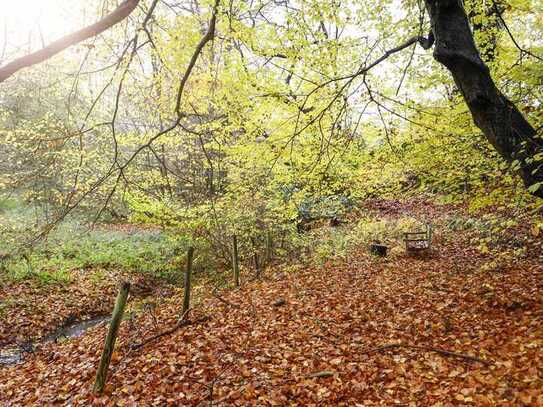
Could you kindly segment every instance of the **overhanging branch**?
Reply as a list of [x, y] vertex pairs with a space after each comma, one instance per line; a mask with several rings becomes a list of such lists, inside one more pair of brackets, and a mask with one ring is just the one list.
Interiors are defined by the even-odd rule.
[[15, 60], [0, 68], [0, 83], [6, 80], [21, 69], [38, 64], [54, 56], [69, 47], [96, 36], [107, 30], [125, 19], [131, 14], [138, 5], [141, 0], [125, 0], [112, 12], [97, 22], [78, 31], [63, 37], [40, 50]]

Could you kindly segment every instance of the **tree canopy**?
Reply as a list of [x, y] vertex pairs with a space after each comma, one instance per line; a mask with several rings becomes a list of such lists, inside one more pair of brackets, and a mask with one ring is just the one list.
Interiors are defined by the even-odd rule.
[[516, 187], [520, 178], [531, 195], [542, 195], [541, 106], [541, 5], [532, 1], [408, 1], [274, 1], [215, 3], [140, 1], [126, 0], [117, 5], [98, 2], [84, 6], [96, 15], [97, 22], [29, 54], [7, 53], [12, 59], [0, 69], [2, 96], [2, 153], [9, 158], [3, 162], [1, 185], [6, 190], [23, 189], [28, 198], [47, 205], [53, 223], [78, 208], [93, 207], [98, 218], [107, 212], [122, 217], [138, 208], [153, 216], [179, 217], [179, 211], [206, 212], [208, 207], [253, 208], [253, 214], [295, 218], [307, 197], [345, 196], [356, 197], [394, 193], [415, 188], [437, 192], [450, 201], [472, 198], [472, 206], [499, 205], [516, 202], [535, 207], [539, 204]]

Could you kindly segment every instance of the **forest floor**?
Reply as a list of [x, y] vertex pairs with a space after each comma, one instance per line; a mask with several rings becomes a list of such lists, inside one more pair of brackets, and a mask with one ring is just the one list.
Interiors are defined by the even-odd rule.
[[20, 281], [3, 281], [0, 285], [0, 348], [10, 345], [26, 343], [31, 340], [37, 340], [76, 322], [110, 314], [114, 303], [119, 281], [130, 281], [133, 287], [132, 294], [135, 298], [159, 297], [173, 293], [173, 288], [162, 280], [154, 279], [148, 275], [138, 275], [117, 270], [95, 270], [81, 269], [71, 271], [71, 282], [61, 284], [42, 284], [36, 280], [28, 279]]
[[[91, 401], [99, 405], [179, 405], [196, 406], [273, 405], [328, 406], [413, 405], [543, 405], [543, 265], [540, 245], [521, 260], [492, 269], [484, 267], [489, 257], [472, 247], [467, 233], [459, 232], [453, 238], [437, 239], [433, 254], [427, 258], [411, 258], [399, 253], [380, 260], [369, 255], [364, 248], [341, 261], [331, 261], [319, 268], [304, 268], [294, 273], [270, 268], [262, 280], [245, 283], [242, 287], [213, 293], [201, 286], [195, 294], [196, 301], [188, 317], [193, 323], [147, 343], [153, 336], [176, 326], [181, 301], [178, 295], [158, 299], [153, 312], [140, 312], [122, 324], [105, 394], [99, 397], [92, 394], [92, 384], [107, 327], [103, 324], [91, 329], [81, 337], [60, 343], [43, 344], [22, 364], [1, 368], [0, 405], [34, 405], [53, 404], [88, 405]], [[395, 209], [387, 206], [377, 210], [393, 218]]]

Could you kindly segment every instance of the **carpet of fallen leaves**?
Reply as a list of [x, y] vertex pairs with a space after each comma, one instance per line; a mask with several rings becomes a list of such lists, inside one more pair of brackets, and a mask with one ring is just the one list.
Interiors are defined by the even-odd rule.
[[180, 303], [180, 297], [165, 299], [152, 315], [143, 312], [136, 320], [123, 323], [105, 394], [99, 397], [93, 395], [91, 389], [106, 330], [105, 326], [95, 327], [82, 337], [59, 344], [46, 344], [23, 364], [1, 370], [0, 405], [66, 404], [71, 405], [203, 405], [228, 406], [243, 405], [300, 406], [443, 405], [543, 405], [543, 266], [540, 258], [495, 271], [485, 271], [479, 266], [484, 259], [461, 238], [437, 246], [435, 255], [424, 260], [400, 256], [384, 259], [369, 258], [362, 250], [347, 261], [291, 273], [270, 270], [263, 280], [244, 284], [240, 289], [225, 290], [212, 294], [202, 288], [195, 295], [201, 299], [188, 316], [194, 322], [207, 315], [207, 320], [184, 327], [134, 350], [133, 346], [175, 325]]
[[64, 284], [53, 284], [43, 285], [31, 279], [16, 282], [0, 281], [0, 304], [2, 308], [0, 315], [0, 347], [10, 344], [21, 343], [31, 339], [39, 339], [66, 325], [92, 317], [108, 314], [112, 310], [118, 288], [118, 282], [124, 280], [132, 281], [135, 290], [133, 294], [140, 297], [150, 295], [157, 283], [147, 276], [132, 274], [116, 270], [101, 270], [99, 280], [92, 280], [92, 270], [71, 270], [72, 282]]

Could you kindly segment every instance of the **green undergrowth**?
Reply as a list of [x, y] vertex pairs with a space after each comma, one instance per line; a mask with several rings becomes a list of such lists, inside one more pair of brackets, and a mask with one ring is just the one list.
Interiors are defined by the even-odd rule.
[[[473, 248], [486, 259], [482, 267], [491, 271], [498, 270], [526, 257], [530, 247], [536, 247], [543, 234], [543, 222], [533, 218], [524, 219], [520, 217], [514, 219], [499, 213], [473, 214], [459, 210], [445, 210], [431, 219], [433, 242], [445, 245], [458, 245], [460, 239], [464, 248]], [[363, 252], [368, 253], [371, 242], [379, 242], [388, 246], [390, 255], [403, 255], [405, 246], [403, 238], [405, 232], [426, 231], [426, 222], [414, 215], [407, 214], [402, 216], [388, 218], [372, 215], [365, 215], [350, 223], [339, 227], [324, 227], [313, 230], [299, 238], [298, 247], [301, 254], [299, 258], [300, 263], [306, 265], [322, 265], [331, 260], [346, 260]]]
[[317, 265], [322, 265], [330, 260], [346, 258], [361, 250], [367, 250], [368, 245], [374, 242], [379, 242], [387, 245], [397, 251], [402, 245], [403, 233], [410, 231], [424, 231], [425, 225], [414, 217], [405, 216], [398, 219], [386, 219], [369, 216], [364, 216], [355, 222], [339, 227], [327, 227], [316, 229], [303, 238], [302, 249], [304, 262]]
[[[231, 282], [228, 239], [221, 243], [224, 254], [202, 239], [195, 242], [157, 228], [131, 225], [104, 225], [89, 231], [76, 221], [64, 222], [43, 242], [32, 250], [11, 255], [0, 261], [0, 278], [15, 281], [31, 280], [43, 284], [66, 284], [77, 281], [83, 271], [90, 281], [99, 284], [107, 270], [118, 270], [160, 279], [181, 286], [187, 248], [191, 244], [195, 244], [196, 256], [194, 265], [195, 277], [211, 281], [214, 285], [225, 286]], [[313, 266], [321, 266], [332, 260], [344, 260], [362, 251], [367, 252], [369, 243], [378, 242], [389, 245], [391, 255], [403, 253], [403, 233], [410, 231], [425, 231], [426, 224], [416, 214], [407, 212], [401, 216], [388, 217], [368, 212], [338, 227], [321, 226], [302, 233], [290, 232], [283, 236], [274, 235], [274, 256], [272, 264], [280, 269]], [[537, 239], [543, 224], [532, 222], [524, 228], [531, 229], [534, 233], [517, 233], [517, 229], [523, 226], [521, 221], [495, 215], [475, 215], [459, 210], [444, 211], [440, 216], [432, 219], [434, 235], [446, 244], [454, 242], [459, 234], [469, 235], [470, 244], [489, 258], [489, 267], [493, 269], [506, 262], [523, 257], [530, 238]], [[253, 272], [253, 249], [250, 242], [253, 235], [238, 235], [241, 265], [247, 276]], [[262, 260], [265, 246], [263, 239], [258, 244], [257, 256]]]
[[179, 280], [180, 268], [179, 264], [184, 252], [183, 243], [160, 232], [146, 230], [127, 233], [122, 231], [108, 230], [97, 230], [86, 232], [72, 225], [71, 227], [64, 227], [32, 250], [7, 256], [0, 265], [3, 277], [15, 281], [31, 279], [44, 284], [72, 282], [74, 270], [89, 270], [89, 276], [93, 279], [100, 279], [99, 270], [119, 269], [124, 271], [145, 274], [174, 283]]

